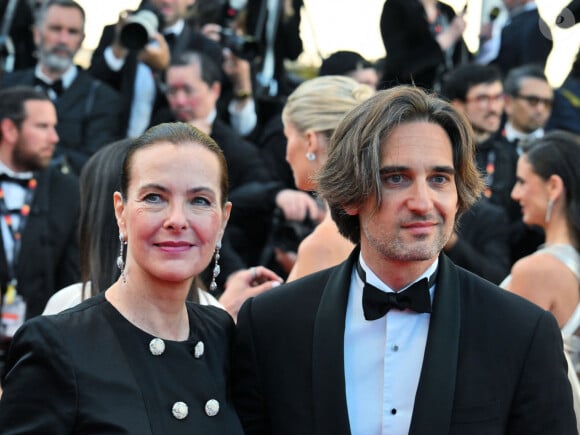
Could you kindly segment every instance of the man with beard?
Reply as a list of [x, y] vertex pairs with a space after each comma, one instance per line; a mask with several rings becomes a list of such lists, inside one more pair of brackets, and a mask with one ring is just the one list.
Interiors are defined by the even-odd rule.
[[510, 265], [520, 258], [533, 252], [543, 240], [543, 234], [537, 229], [529, 228], [522, 223], [520, 207], [511, 197], [511, 192], [516, 180], [517, 153], [515, 148], [501, 133], [500, 128], [505, 106], [504, 90], [500, 73], [496, 66], [488, 65], [467, 64], [451, 71], [443, 86], [443, 93], [457, 109], [463, 112], [470, 122], [476, 137], [476, 163], [486, 182], [485, 196], [493, 203], [504, 209], [509, 221], [509, 235]]
[[233, 358], [233, 397], [246, 434], [413, 434], [560, 435], [576, 433], [576, 423], [560, 332], [552, 314], [460, 268], [441, 252], [453, 231], [457, 217], [477, 201], [484, 187], [472, 157], [475, 145], [469, 123], [450, 104], [415, 87], [402, 86], [379, 92], [346, 115], [333, 133], [327, 161], [317, 176], [319, 192], [327, 201], [340, 232], [358, 246], [344, 263], [284, 285], [246, 301], [239, 312]]
[[59, 122], [57, 128], [60, 139], [54, 156], [65, 170], [71, 169], [78, 174], [84, 163], [96, 150], [118, 138], [117, 122], [120, 108], [118, 95], [112, 88], [96, 79], [73, 63], [74, 57], [80, 48], [84, 37], [85, 13], [81, 6], [72, 0], [49, 0], [41, 8], [34, 29], [34, 36], [39, 58], [38, 63], [34, 68], [16, 71], [4, 76], [2, 86], [27, 85], [43, 89], [55, 103]]
[[56, 131], [57, 117], [54, 105], [44, 93], [31, 87], [16, 86], [0, 90], [0, 230], [1, 235], [0, 266], [0, 286], [2, 313], [2, 326], [0, 330], [0, 370], [3, 359], [2, 347], [6, 345], [15, 330], [25, 319], [41, 314], [50, 296], [61, 288], [80, 280], [77, 234], [78, 215], [80, 203], [78, 181], [74, 174], [64, 174], [56, 167], [50, 164], [59, 137]]

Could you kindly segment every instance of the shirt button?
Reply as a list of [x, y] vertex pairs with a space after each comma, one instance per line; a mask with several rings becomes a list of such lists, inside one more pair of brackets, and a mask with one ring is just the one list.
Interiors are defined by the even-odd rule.
[[397, 411], [394, 407], [392, 410], [391, 408], [391, 413], [392, 415], [396, 415]]
[[220, 405], [218, 401], [214, 399], [211, 399], [206, 402], [205, 407], [205, 411], [208, 416], [212, 417], [217, 415], [219, 411]]
[[172, 413], [175, 418], [179, 420], [181, 420], [187, 417], [188, 413], [188, 405], [183, 402], [179, 401], [174, 403], [172, 409]]
[[393, 345], [392, 348], [393, 351], [396, 352], [399, 350], [399, 346], [397, 345]]

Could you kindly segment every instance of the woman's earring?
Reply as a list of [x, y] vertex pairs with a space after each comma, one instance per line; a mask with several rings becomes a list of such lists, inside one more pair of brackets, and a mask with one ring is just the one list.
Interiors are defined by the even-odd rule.
[[552, 212], [553, 211], [554, 201], [553, 199], [549, 199], [548, 202], [545, 217], [545, 222], [547, 223], [550, 221]]
[[210, 284], [210, 291], [215, 292], [217, 289], [217, 284], [215, 280], [218, 275], [219, 275], [221, 270], [218, 262], [219, 262], [220, 257], [221, 241], [218, 241], [216, 245], [215, 254], [215, 260], [212, 277], [212, 280]]
[[121, 272], [122, 281], [125, 285], [126, 281], [125, 269], [124, 254], [124, 247], [127, 243], [125, 240], [123, 233], [119, 232], [120, 250], [119, 255], [117, 258], [117, 266]]
[[315, 154], [311, 152], [307, 152], [306, 155], [307, 160], [311, 161], [315, 161], [316, 160], [316, 156]]

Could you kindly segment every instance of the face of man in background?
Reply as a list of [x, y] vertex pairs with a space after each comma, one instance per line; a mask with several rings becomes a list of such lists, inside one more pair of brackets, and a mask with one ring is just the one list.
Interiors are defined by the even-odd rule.
[[16, 171], [21, 172], [41, 170], [48, 166], [52, 158], [55, 147], [59, 139], [58, 135], [56, 131], [57, 117], [55, 108], [52, 102], [43, 100], [29, 100], [24, 103], [26, 116], [18, 129], [12, 153], [12, 161], [10, 167]]
[[553, 102], [553, 91], [549, 83], [541, 79], [529, 77], [522, 79], [519, 93], [515, 96], [510, 95], [506, 97], [506, 103], [505, 110], [509, 121], [514, 128], [519, 131], [528, 134], [536, 130], [545, 126], [551, 113]]
[[160, 12], [164, 19], [164, 26], [169, 27], [175, 24], [179, 19], [184, 17], [189, 7], [195, 3], [195, 0], [151, 0], [150, 3]]
[[84, 21], [81, 12], [77, 9], [73, 7], [64, 7], [57, 5], [53, 5], [47, 9], [44, 21], [40, 25], [40, 27], [35, 27], [34, 32], [35, 42], [38, 48], [40, 60], [44, 67], [53, 72], [64, 72], [72, 65], [74, 57], [80, 48], [84, 38]]
[[167, 93], [168, 102], [175, 116], [179, 121], [188, 122], [195, 120], [205, 120], [215, 108], [220, 94], [220, 84], [217, 82], [211, 85], [203, 81], [201, 77], [200, 67], [196, 64], [181, 66], [171, 66], [168, 70], [166, 75]]
[[479, 136], [492, 134], [499, 129], [504, 108], [503, 84], [499, 81], [489, 83], [485, 83], [472, 86], [469, 90], [464, 101], [454, 100], [453, 104], [465, 113], [475, 131]]

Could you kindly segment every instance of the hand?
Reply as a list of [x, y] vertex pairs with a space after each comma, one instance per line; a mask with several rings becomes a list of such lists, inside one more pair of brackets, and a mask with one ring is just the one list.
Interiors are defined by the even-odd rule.
[[131, 11], [127, 10], [122, 10], [119, 14], [118, 21], [115, 26], [115, 36], [113, 41], [111, 47], [113, 51], [113, 55], [118, 59], [124, 59], [128, 53], [128, 49], [123, 46], [120, 41], [120, 36], [121, 30], [124, 26], [129, 16]]
[[325, 211], [320, 208], [318, 204], [311, 195], [301, 191], [290, 189], [285, 189], [276, 194], [276, 205], [283, 211], [284, 215], [287, 220], [302, 221], [308, 216], [315, 221], [319, 222], [325, 217]]
[[219, 301], [236, 322], [237, 316], [240, 308], [247, 298], [256, 296], [266, 291], [283, 283], [283, 279], [274, 272], [263, 266], [258, 266], [247, 269], [238, 271], [230, 275], [227, 279], [225, 285], [225, 290], [219, 299]]
[[146, 44], [144, 48], [139, 53], [139, 60], [148, 65], [152, 69], [158, 71], [163, 71], [169, 66], [170, 60], [170, 49], [163, 35], [157, 32], [152, 38], [153, 40]]
[[234, 53], [228, 48], [223, 48], [223, 55], [224, 61], [222, 65], [223, 70], [231, 82], [235, 93], [243, 92], [251, 95], [252, 91], [251, 68], [250, 62], [234, 55]]
[[201, 33], [208, 38], [213, 40], [217, 42], [220, 42], [221, 37], [220, 33], [222, 29], [222, 26], [217, 24], [212, 23], [208, 23], [208, 24], [203, 25], [200, 30]]

